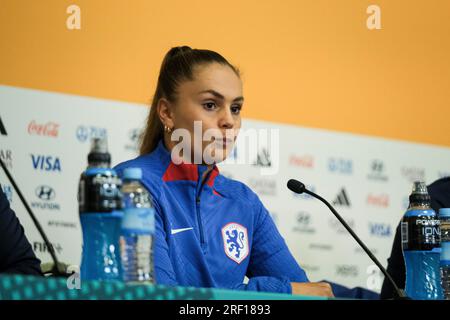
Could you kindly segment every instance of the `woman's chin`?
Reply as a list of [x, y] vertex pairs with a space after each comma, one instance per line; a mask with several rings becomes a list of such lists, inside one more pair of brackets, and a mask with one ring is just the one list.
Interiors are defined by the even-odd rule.
[[218, 152], [214, 152], [210, 155], [209, 156], [207, 155], [203, 157], [204, 161], [204, 163], [209, 164], [217, 164], [222, 162], [225, 161], [230, 153], [226, 148], [221, 148]]

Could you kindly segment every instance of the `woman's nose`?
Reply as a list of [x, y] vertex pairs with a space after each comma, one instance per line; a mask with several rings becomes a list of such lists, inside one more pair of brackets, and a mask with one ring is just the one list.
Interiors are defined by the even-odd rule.
[[220, 128], [231, 129], [234, 127], [234, 121], [235, 121], [230, 109], [229, 108], [225, 108], [224, 107], [223, 112], [220, 113], [219, 126]]

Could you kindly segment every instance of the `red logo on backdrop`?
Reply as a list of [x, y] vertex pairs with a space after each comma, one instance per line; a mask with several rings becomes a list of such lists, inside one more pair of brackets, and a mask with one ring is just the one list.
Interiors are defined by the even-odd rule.
[[55, 137], [55, 139], [58, 135], [59, 124], [58, 124], [54, 122], [48, 122], [44, 124], [39, 124], [34, 120], [29, 123], [28, 128], [28, 133], [31, 134], [45, 136], [51, 137]]
[[312, 156], [308, 155], [299, 156], [291, 155], [289, 159], [290, 166], [291, 165], [301, 167], [309, 168], [313, 168], [314, 166], [314, 159]]
[[389, 197], [387, 194], [383, 194], [379, 195], [369, 194], [367, 198], [367, 204], [374, 206], [381, 207], [385, 207], [385, 208], [389, 206]]

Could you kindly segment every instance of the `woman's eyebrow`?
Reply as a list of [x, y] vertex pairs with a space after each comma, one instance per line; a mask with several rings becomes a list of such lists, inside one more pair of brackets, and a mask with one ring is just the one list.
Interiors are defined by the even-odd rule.
[[[214, 90], [210, 89], [209, 90], [205, 90], [198, 93], [199, 94], [205, 93], [209, 93], [220, 99], [224, 100], [225, 98], [222, 94]], [[239, 101], [243, 101], [244, 99], [244, 97], [240, 96], [233, 99], [233, 102]]]

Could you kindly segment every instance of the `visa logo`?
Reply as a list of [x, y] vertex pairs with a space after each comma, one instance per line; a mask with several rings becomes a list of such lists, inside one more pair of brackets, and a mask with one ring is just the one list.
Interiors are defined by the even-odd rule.
[[57, 171], [61, 172], [61, 165], [60, 161], [58, 157], [39, 155], [35, 155], [31, 154], [32, 159], [32, 163], [35, 170], [52, 171]]
[[371, 235], [379, 237], [387, 237], [391, 236], [392, 233], [391, 226], [387, 224], [377, 223], [370, 223], [369, 225], [370, 233]]

